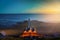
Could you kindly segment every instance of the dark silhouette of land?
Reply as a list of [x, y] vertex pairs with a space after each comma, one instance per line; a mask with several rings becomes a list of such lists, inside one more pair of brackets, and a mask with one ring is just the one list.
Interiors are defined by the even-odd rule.
[[[44, 22], [33, 20], [31, 22], [31, 27], [35, 27], [37, 30], [37, 34], [38, 32], [41, 36], [42, 33], [43, 37], [43, 38], [47, 38], [47, 39], [48, 40], [48, 38], [49, 38], [53, 39], [51, 38], [55, 39], [56, 38], [60, 39], [60, 23], [52, 23]], [[0, 24], [0, 33], [2, 31], [6, 32], [6, 35], [10, 37], [15, 37], [13, 36], [18, 37], [20, 37], [20, 36], [25, 29], [28, 25], [28, 21], [26, 20], [21, 22], [16, 22], [16, 24], [13, 24], [8, 27], [5, 28], [5, 26]], [[2, 28], [2, 26], [3, 26], [3, 27]], [[18, 39], [19, 39], [20, 38], [18, 38]], [[39, 39], [40, 39], [40, 38], [39, 37]]]

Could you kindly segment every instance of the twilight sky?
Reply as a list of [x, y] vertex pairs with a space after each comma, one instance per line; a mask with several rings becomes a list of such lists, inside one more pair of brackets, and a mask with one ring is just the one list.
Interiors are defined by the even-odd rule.
[[39, 3], [37, 0], [33, 1], [35, 0], [0, 0], [0, 13], [25, 13], [27, 9], [28, 10], [31, 9], [37, 6], [41, 1]]
[[7, 14], [17, 14], [17, 13], [19, 14], [24, 13], [22, 14], [29, 13], [27, 14], [32, 13], [47, 14], [60, 14], [60, 0], [0, 0], [0, 13]]
[[[45, 16], [35, 16], [39, 19], [37, 20], [42, 20], [46, 22], [46, 21], [51, 22], [60, 22], [60, 0], [0, 0], [0, 14], [43, 14]], [[33, 17], [32, 15], [31, 17]], [[35, 17], [34, 16], [34, 18], [35, 18]], [[0, 17], [0, 19], [1, 19], [1, 18]]]

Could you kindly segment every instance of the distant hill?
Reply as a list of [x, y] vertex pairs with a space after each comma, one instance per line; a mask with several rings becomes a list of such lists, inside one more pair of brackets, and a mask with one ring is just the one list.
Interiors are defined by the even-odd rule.
[[[32, 27], [36, 28], [38, 32], [39, 32], [46, 33], [44, 32], [49, 33], [60, 32], [59, 29], [60, 31], [60, 23], [50, 23], [44, 22], [33, 20], [31, 22], [31, 27]], [[28, 25], [28, 21], [23, 21], [25, 22], [17, 22], [16, 25], [13, 25], [13, 29], [17, 29], [24, 30]]]
[[[49, 33], [60, 33], [60, 23], [50, 23], [44, 22], [33, 20], [31, 22], [31, 27], [37, 28], [36, 29], [38, 33], [44, 33], [42, 34]], [[21, 34], [28, 25], [28, 21], [24, 21], [22, 22], [17, 22], [17, 23], [12, 25], [11, 27], [7, 28], [4, 29], [6, 30], [10, 30], [8, 29], [13, 30], [14, 30], [14, 33], [16, 29], [17, 30], [16, 33], [18, 32], [19, 33], [20, 32]]]
[[9, 28], [14, 24], [17, 23], [15, 21], [7, 20], [1, 20], [0, 23], [0, 29], [4, 29]]

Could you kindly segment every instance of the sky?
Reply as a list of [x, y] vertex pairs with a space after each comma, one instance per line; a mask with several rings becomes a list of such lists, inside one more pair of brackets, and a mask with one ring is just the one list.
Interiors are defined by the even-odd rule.
[[[59, 19], [60, 15], [60, 0], [0, 0], [0, 14], [24, 14], [22, 15], [27, 14], [40, 14], [45, 15], [41, 17], [39, 16], [35, 16], [39, 19], [38, 20], [42, 20], [50, 22], [60, 22], [60, 17]], [[31, 17], [33, 17], [32, 15]], [[40, 17], [41, 18], [39, 18], [39, 17]], [[1, 19], [1, 18], [0, 17], [0, 19]], [[22, 19], [23, 19], [23, 18], [22, 17]]]
[[33, 14], [31, 13], [38, 14], [36, 13], [41, 14], [60, 14], [60, 0], [0, 0], [0, 15], [1, 13], [6, 14], [18, 14], [16, 13], [21, 14], [26, 14], [27, 13], [28, 14], [30, 13]]
[[0, 7], [1, 5], [0, 9], [0, 13], [25, 13], [26, 10], [33, 8], [33, 7], [38, 5], [38, 0], [37, 2], [33, 0], [0, 0]]

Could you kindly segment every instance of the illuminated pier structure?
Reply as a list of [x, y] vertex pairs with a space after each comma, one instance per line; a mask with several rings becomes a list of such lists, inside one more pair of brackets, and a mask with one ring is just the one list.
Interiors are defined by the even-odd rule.
[[28, 20], [28, 26], [24, 31], [21, 36], [22, 37], [26, 39], [27, 40], [36, 40], [39, 36], [36, 30], [36, 28], [31, 27], [31, 23], [29, 18]]

